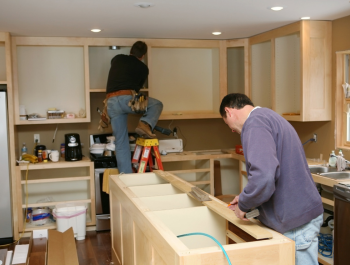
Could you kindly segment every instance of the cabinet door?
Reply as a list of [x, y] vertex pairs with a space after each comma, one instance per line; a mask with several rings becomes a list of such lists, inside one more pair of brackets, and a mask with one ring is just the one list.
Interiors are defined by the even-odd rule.
[[256, 44], [251, 46], [251, 99], [255, 106], [266, 107], [272, 109], [272, 104], [271, 81], [271, 41], [268, 41]]
[[1, 83], [6, 81], [6, 64], [5, 51], [5, 47], [4, 42], [0, 42], [0, 85]]
[[172, 119], [176, 119], [176, 115], [181, 116], [190, 113], [203, 113], [209, 117], [212, 115], [219, 117], [220, 92], [219, 71], [219, 48], [152, 48], [150, 52], [150, 80], [149, 95], [163, 102], [164, 107], [161, 119], [166, 115]]

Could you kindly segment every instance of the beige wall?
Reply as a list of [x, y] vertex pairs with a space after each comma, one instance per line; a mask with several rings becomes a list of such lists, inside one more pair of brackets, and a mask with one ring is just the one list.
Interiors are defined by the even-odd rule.
[[[312, 158], [318, 158], [321, 153], [328, 162], [328, 157], [331, 150], [335, 150], [335, 141], [334, 137], [335, 129], [335, 122], [334, 124], [335, 114], [335, 86], [335, 51], [350, 50], [350, 36], [349, 32], [350, 16], [349, 16], [332, 21], [332, 26], [332, 122], [307, 122], [305, 123], [291, 122], [303, 143], [312, 137], [315, 132], [318, 137], [317, 143], [310, 143], [306, 144], [304, 149], [307, 157]], [[350, 151], [342, 150], [346, 159], [350, 160]]]

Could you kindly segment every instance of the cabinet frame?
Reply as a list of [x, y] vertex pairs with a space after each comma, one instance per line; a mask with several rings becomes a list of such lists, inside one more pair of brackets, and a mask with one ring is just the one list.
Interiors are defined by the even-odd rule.
[[[271, 77], [272, 109], [276, 111], [275, 60], [275, 40], [276, 38], [298, 33], [300, 34], [301, 63], [300, 67], [301, 79], [300, 90], [301, 88], [300, 99], [300, 115], [281, 115], [289, 121], [327, 121], [331, 120], [331, 33], [331, 22], [327, 21], [301, 21], [248, 38], [249, 40], [250, 55], [249, 60], [250, 81], [252, 76], [251, 69], [252, 62], [251, 51], [252, 45], [262, 43], [267, 41], [271, 41]], [[250, 96], [252, 92], [252, 87], [250, 83]]]
[[[79, 41], [79, 38], [67, 38], [45, 37], [46, 38], [38, 37], [12, 37], [12, 53], [14, 89], [14, 116], [16, 125], [50, 124], [71, 123], [87, 122], [91, 122], [90, 111], [90, 98], [89, 87], [88, 54], [88, 47], [83, 42]], [[19, 109], [19, 87], [18, 80], [17, 47], [21, 46], [34, 46], [41, 47], [39, 46], [64, 47], [83, 47], [84, 69], [84, 84], [85, 106], [85, 111], [86, 115], [85, 118], [65, 119], [49, 119], [36, 121], [20, 120]]]
[[88, 168], [89, 176], [82, 176], [62, 178], [27, 180], [28, 181], [22, 180], [21, 174], [23, 171], [27, 171], [27, 165], [20, 165], [16, 166], [16, 188], [17, 192], [14, 198], [17, 202], [17, 211], [16, 215], [18, 220], [18, 225], [14, 226], [15, 238], [18, 238], [20, 232], [25, 232], [43, 228], [50, 229], [56, 229], [56, 224], [49, 224], [35, 228], [31, 227], [24, 230], [24, 220], [23, 211], [26, 207], [23, 203], [22, 190], [24, 185], [29, 184], [27, 185], [33, 184], [55, 182], [85, 181], [89, 181], [89, 190], [88, 192], [90, 199], [74, 200], [43, 203], [32, 203], [27, 207], [53, 206], [62, 203], [83, 203], [90, 204], [91, 221], [86, 223], [87, 226], [91, 226], [96, 224], [95, 197], [94, 163], [87, 159], [83, 159], [82, 161], [72, 162], [68, 162], [64, 161], [60, 162], [54, 162], [33, 164], [29, 164], [28, 169], [29, 173], [32, 170], [58, 169], [81, 168]]
[[341, 149], [345, 149], [350, 150], [350, 143], [347, 139], [347, 128], [349, 125], [347, 119], [347, 105], [350, 104], [350, 98], [345, 98], [344, 93], [341, 88], [345, 81], [345, 61], [344, 63], [345, 55], [350, 55], [350, 50], [342, 51], [336, 52], [336, 72], [335, 107], [335, 129], [336, 127], [335, 139], [336, 147]]

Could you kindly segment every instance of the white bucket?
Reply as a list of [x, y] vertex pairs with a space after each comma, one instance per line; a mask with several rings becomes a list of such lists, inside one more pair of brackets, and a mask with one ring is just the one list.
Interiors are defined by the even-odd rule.
[[64, 204], [56, 205], [53, 211], [53, 215], [56, 219], [57, 231], [64, 232], [71, 227], [73, 228], [75, 238], [78, 240], [84, 240], [86, 233], [86, 210], [87, 208], [85, 204], [72, 203], [70, 204]]

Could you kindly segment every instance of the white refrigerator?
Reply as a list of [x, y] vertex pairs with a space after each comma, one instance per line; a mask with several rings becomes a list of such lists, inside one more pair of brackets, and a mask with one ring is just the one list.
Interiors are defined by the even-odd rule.
[[9, 151], [9, 144], [8, 121], [8, 114], [7, 103], [6, 86], [0, 85], [0, 245], [2, 244], [13, 243], [13, 228], [12, 221], [11, 198], [10, 172]]

